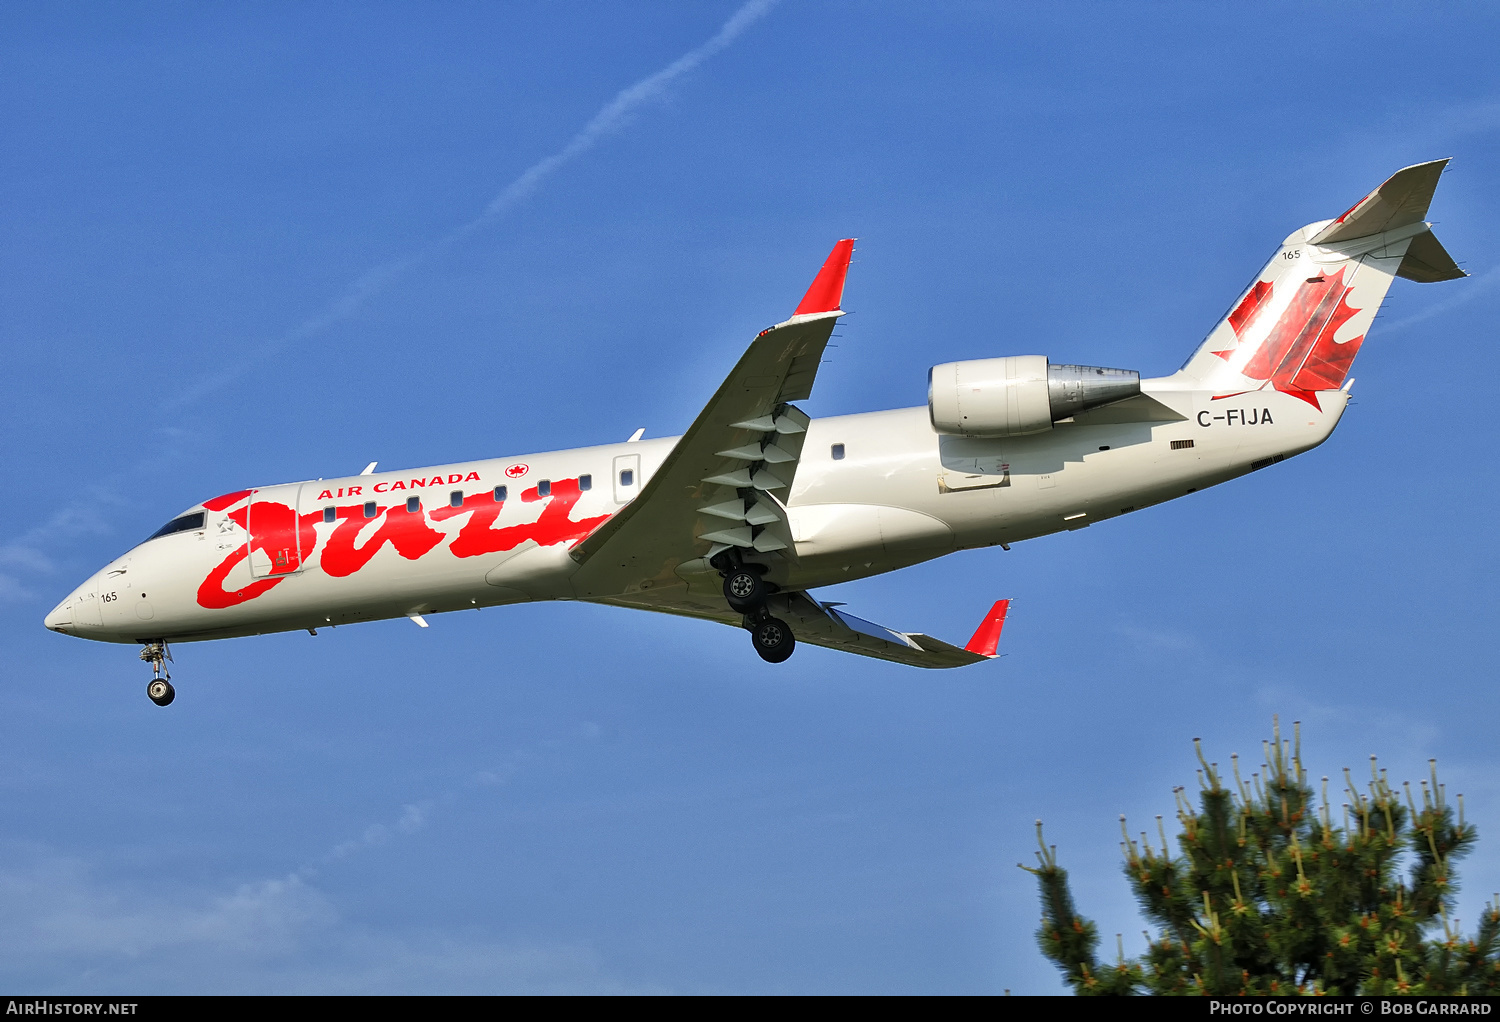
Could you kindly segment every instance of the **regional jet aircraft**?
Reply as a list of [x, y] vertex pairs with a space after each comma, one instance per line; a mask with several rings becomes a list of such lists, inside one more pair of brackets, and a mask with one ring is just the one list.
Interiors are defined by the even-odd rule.
[[868, 622], [814, 595], [818, 587], [883, 573], [960, 550], [1000, 545], [1089, 526], [1274, 465], [1325, 441], [1347, 407], [1349, 369], [1394, 276], [1431, 283], [1464, 276], [1424, 222], [1446, 159], [1404, 168], [1336, 219], [1313, 223], [1291, 234], [1179, 372], [1143, 380], [1135, 371], [1052, 362], [1038, 354], [945, 363], [930, 369], [928, 406], [813, 419], [795, 405], [809, 396], [840, 307], [853, 241], [838, 241], [792, 316], [759, 334], [683, 436], [584, 448], [406, 470], [241, 489], [195, 504], [82, 584], [45, 617], [50, 630], [91, 639], [140, 645], [154, 672], [147, 695], [161, 706], [172, 702], [169, 644], [408, 617], [425, 627], [428, 614], [541, 600], [580, 600], [704, 619], [746, 629], [764, 661], [784, 662], [799, 641], [919, 667], [954, 668], [994, 658], [1009, 601], [995, 603], [964, 647]]

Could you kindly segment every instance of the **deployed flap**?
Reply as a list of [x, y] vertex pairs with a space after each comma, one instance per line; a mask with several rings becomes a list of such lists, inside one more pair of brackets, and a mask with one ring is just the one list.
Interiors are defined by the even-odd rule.
[[832, 604], [821, 604], [804, 592], [787, 595], [783, 602], [774, 599], [769, 608], [772, 613], [785, 618], [798, 641], [865, 656], [923, 668], [940, 669], [966, 666], [993, 658], [1009, 601], [1001, 601], [993, 607], [966, 649], [920, 633], [903, 633], [849, 614]]
[[1309, 243], [1321, 246], [1335, 246], [1339, 243], [1390, 231], [1424, 221], [1439, 179], [1449, 160], [1444, 159], [1403, 168], [1310, 239]]
[[[774, 594], [767, 603], [769, 613], [787, 622], [798, 642], [918, 667], [939, 669], [959, 667], [994, 659], [1009, 607], [1010, 600], [1000, 600], [991, 607], [967, 645], [962, 648], [921, 633], [904, 633], [858, 617], [841, 609], [839, 604], [819, 602], [805, 591]], [[682, 586], [659, 589], [654, 588], [595, 600], [610, 605], [708, 620], [744, 628], [745, 618], [730, 610], [719, 595], [696, 594]]]
[[853, 245], [849, 240], [838, 242], [800, 306], [797, 314], [757, 336], [723, 384], [636, 498], [570, 552], [584, 567], [573, 580], [578, 596], [598, 598], [680, 583], [677, 567], [690, 560], [706, 571], [702, 559], [734, 546], [749, 555], [796, 556], [785, 504], [794, 480], [810, 418], [788, 402], [808, 397], [829, 336], [842, 312], [837, 309]]
[[1421, 283], [1436, 282], [1467, 277], [1467, 273], [1460, 269], [1430, 230], [1413, 238], [1395, 275]]

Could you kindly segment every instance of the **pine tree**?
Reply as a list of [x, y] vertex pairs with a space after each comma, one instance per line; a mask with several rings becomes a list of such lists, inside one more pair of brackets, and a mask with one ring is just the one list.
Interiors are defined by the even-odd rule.
[[1226, 786], [1217, 763], [1207, 762], [1197, 739], [1199, 798], [1196, 809], [1182, 787], [1176, 789], [1179, 855], [1172, 857], [1161, 816], [1156, 817], [1160, 849], [1143, 832], [1138, 842], [1130, 837], [1122, 815], [1124, 871], [1146, 917], [1159, 929], [1143, 957], [1099, 964], [1097, 926], [1077, 913], [1054, 847], [1046, 846], [1037, 820], [1040, 866], [1027, 868], [1039, 879], [1044, 913], [1038, 943], [1078, 994], [1318, 995], [1323, 994], [1500, 994], [1500, 894], [1483, 912], [1475, 936], [1466, 939], [1450, 916], [1458, 886], [1454, 862], [1472, 849], [1477, 833], [1464, 819], [1462, 794], [1455, 815], [1431, 760], [1431, 779], [1420, 783], [1420, 806], [1408, 782], [1399, 796], [1372, 755], [1367, 794], [1344, 772], [1348, 797], [1336, 826], [1324, 776], [1318, 805], [1302, 764], [1299, 724], [1293, 741], [1284, 741], [1273, 717], [1273, 740], [1263, 743], [1266, 760], [1246, 785], [1232, 756], [1233, 788]]

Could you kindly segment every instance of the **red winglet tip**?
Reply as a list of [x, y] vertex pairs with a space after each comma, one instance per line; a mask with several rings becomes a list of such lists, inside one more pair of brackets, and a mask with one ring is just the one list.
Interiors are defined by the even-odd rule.
[[1010, 599], [1002, 599], [995, 603], [983, 620], [965, 648], [969, 652], [988, 657], [994, 657], [1009, 608]]
[[850, 238], [837, 242], [793, 315], [812, 314], [839, 310], [855, 239]]

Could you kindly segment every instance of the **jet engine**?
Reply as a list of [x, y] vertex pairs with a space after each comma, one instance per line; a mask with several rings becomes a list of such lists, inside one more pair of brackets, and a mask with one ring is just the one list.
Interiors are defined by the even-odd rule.
[[1049, 364], [1045, 356], [1026, 355], [954, 362], [936, 366], [929, 370], [929, 413], [934, 430], [942, 434], [972, 437], [1005, 437], [1037, 433], [1050, 429], [1053, 423], [1088, 410], [1139, 395], [1139, 372], [1090, 366]]

